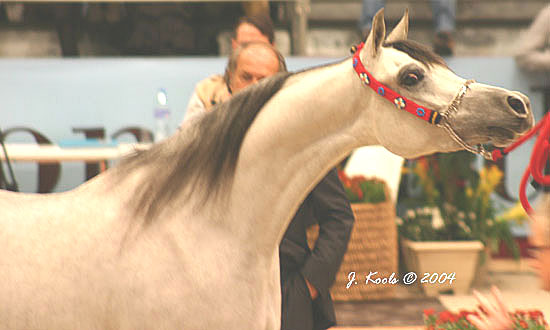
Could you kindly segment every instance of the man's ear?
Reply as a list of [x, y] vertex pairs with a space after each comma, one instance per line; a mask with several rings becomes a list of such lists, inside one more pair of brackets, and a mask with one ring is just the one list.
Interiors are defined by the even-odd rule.
[[404, 14], [400, 21], [389, 35], [386, 40], [386, 42], [393, 42], [399, 40], [406, 40], [408, 36], [409, 20], [409, 14], [408, 9], [406, 9]]
[[373, 19], [372, 26], [371, 30], [365, 42], [365, 47], [367, 51], [367, 56], [371, 57], [375, 57], [377, 56], [385, 38], [386, 28], [385, 30], [384, 15], [384, 8], [381, 8], [376, 14]]

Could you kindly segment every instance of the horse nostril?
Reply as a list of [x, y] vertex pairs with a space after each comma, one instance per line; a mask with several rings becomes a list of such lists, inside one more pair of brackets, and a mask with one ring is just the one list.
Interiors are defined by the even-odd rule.
[[507, 98], [507, 102], [512, 109], [518, 114], [523, 115], [527, 114], [527, 111], [524, 104], [521, 99], [518, 98], [514, 96], [508, 96]]

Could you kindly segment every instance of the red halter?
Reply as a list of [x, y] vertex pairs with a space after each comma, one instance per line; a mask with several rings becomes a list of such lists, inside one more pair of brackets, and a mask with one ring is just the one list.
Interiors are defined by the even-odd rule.
[[365, 43], [361, 43], [354, 49], [353, 66], [355, 70], [365, 85], [371, 88], [381, 96], [393, 103], [398, 109], [404, 110], [432, 124], [437, 125], [441, 122], [442, 116], [437, 112], [425, 107], [420, 106], [414, 102], [404, 97], [378, 81], [366, 70], [359, 57], [360, 51], [363, 47]]
[[473, 153], [480, 155], [489, 160], [492, 160], [492, 154], [486, 150], [482, 145], [472, 146], [463, 140], [453, 128], [451, 124], [452, 116], [456, 113], [461, 102], [466, 93], [469, 89], [469, 85], [475, 82], [474, 80], [467, 80], [461, 87], [459, 91], [447, 107], [446, 112], [441, 113], [419, 105], [394, 91], [390, 88], [379, 82], [366, 70], [359, 57], [360, 51], [363, 47], [365, 43], [361, 43], [357, 47], [351, 48], [354, 53], [353, 60], [353, 66], [358, 75], [365, 85], [371, 88], [381, 96], [393, 103], [399, 109], [404, 110], [436, 126], [444, 128], [453, 140], [463, 148]]

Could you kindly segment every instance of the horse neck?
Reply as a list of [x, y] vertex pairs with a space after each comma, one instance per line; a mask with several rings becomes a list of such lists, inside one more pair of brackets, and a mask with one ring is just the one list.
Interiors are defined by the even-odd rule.
[[[264, 246], [267, 252], [274, 250], [272, 245], [278, 245], [289, 223], [302, 201], [327, 172], [352, 151], [355, 147], [377, 143], [369, 123], [356, 119], [364, 113], [373, 94], [366, 92], [353, 71], [350, 59], [338, 64], [301, 73], [290, 78], [282, 90], [271, 99], [258, 115], [244, 140], [236, 170], [236, 174], [230, 204], [234, 211], [236, 223], [241, 226], [247, 240], [258, 240], [257, 246]], [[247, 214], [244, 220], [242, 214]]]

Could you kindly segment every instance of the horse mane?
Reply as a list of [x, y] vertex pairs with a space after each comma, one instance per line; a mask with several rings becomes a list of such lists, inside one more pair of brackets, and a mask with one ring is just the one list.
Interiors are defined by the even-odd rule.
[[191, 197], [198, 197], [198, 206], [203, 206], [208, 199], [215, 198], [231, 186], [241, 146], [246, 133], [257, 115], [267, 102], [282, 88], [291, 73], [279, 73], [241, 91], [229, 100], [214, 107], [212, 111], [190, 119], [179, 133], [148, 150], [139, 152], [121, 161], [117, 168], [121, 178], [127, 177], [136, 169], [145, 169], [145, 175], [139, 179], [138, 189], [133, 196], [131, 206], [135, 216], [145, 216], [145, 222], [149, 223], [183, 191], [183, 202]]
[[429, 66], [440, 65], [444, 67], [448, 66], [442, 58], [427, 47], [417, 42], [410, 40], [398, 40], [396, 41], [387, 43], [383, 43], [385, 47], [390, 47], [403, 52], [407, 54], [412, 58], [416, 60], [429, 67]]
[[[292, 73], [279, 73], [237, 93], [229, 101], [216, 105], [213, 110], [190, 120], [179, 133], [145, 151], [141, 151], [122, 160], [116, 168], [119, 174], [118, 180], [123, 180], [139, 169], [143, 169], [145, 173], [139, 179], [136, 190], [132, 196], [130, 208], [136, 218], [144, 218], [146, 224], [151, 223], [163, 209], [178, 197], [177, 202], [185, 202], [192, 196], [197, 198], [197, 206], [201, 207], [210, 199], [214, 199], [220, 196], [231, 187], [239, 154], [245, 135], [257, 115], [268, 101], [280, 90]], [[384, 44], [384, 45], [404, 52], [425, 65], [446, 65], [443, 59], [421, 44], [406, 39]], [[329, 66], [328, 65], [305, 70], [300, 73]]]

